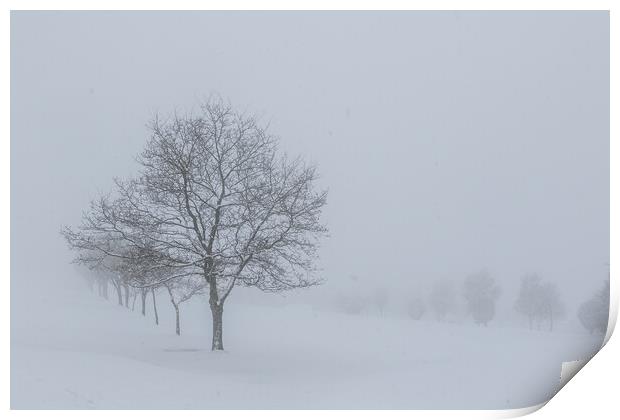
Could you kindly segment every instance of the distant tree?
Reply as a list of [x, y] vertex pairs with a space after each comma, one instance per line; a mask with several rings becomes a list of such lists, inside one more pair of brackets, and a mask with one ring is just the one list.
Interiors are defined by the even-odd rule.
[[98, 269], [97, 267], [83, 267], [85, 271], [81, 271], [81, 274], [90, 279], [93, 284], [97, 286], [97, 290], [98, 296], [103, 298], [108, 301], [109, 297], [109, 273], [102, 269]]
[[[97, 279], [94, 275], [90, 269], [81, 265], [74, 265], [73, 268], [80, 278], [84, 280], [88, 287], [91, 292], [95, 293], [95, 287], [98, 283]], [[101, 296], [101, 290], [99, 290], [99, 296]]]
[[363, 312], [367, 304], [366, 300], [361, 296], [357, 294], [349, 293], [339, 293], [336, 298], [336, 306], [341, 310], [348, 314], [353, 315], [357, 315]]
[[151, 284], [158, 279], [156, 271], [149, 270], [149, 266], [144, 262], [147, 260], [138, 258], [131, 249], [124, 249], [120, 247], [116, 250], [117, 256], [106, 255], [99, 261], [99, 265], [106, 268], [114, 277], [118, 279], [120, 286], [126, 288], [125, 299], [125, 306], [129, 308], [128, 301], [128, 289], [131, 288], [141, 297], [141, 314], [146, 317], [146, 301], [151, 289]]
[[415, 297], [409, 302], [408, 309], [408, 313], [411, 318], [415, 320], [420, 320], [426, 311], [426, 304], [423, 299], [419, 297]]
[[[111, 284], [116, 292], [118, 305], [123, 306], [123, 289], [129, 277], [124, 259], [117, 256], [105, 255], [99, 255], [92, 251], [86, 251], [76, 261], [81, 265], [89, 269], [99, 282], [100, 288], [100, 294], [106, 299], [108, 299], [108, 285]], [[116, 246], [112, 241], [111, 247]]]
[[553, 332], [554, 320], [565, 315], [565, 308], [556, 284], [549, 282], [543, 282], [541, 278], [535, 273], [522, 276], [520, 291], [514, 307], [517, 312], [527, 317], [529, 327], [531, 330], [535, 321], [539, 329], [541, 322], [548, 321], [549, 325], [549, 330]]
[[563, 317], [565, 313], [565, 308], [560, 296], [556, 283], [546, 282], [541, 285], [540, 309], [541, 319], [547, 319], [549, 323], [549, 330], [553, 332], [554, 323], [554, 319]]
[[463, 284], [462, 292], [469, 312], [477, 324], [487, 326], [487, 323], [493, 319], [495, 314], [495, 302], [499, 296], [500, 290], [496, 284], [494, 279], [487, 271], [483, 270], [467, 277]]
[[607, 312], [609, 312], [609, 308], [611, 300], [610, 291], [610, 280], [608, 277], [608, 279], [604, 284], [602, 288], [598, 294], [597, 295], [598, 299], [607, 307]]
[[175, 329], [176, 335], [181, 335], [180, 314], [180, 305], [188, 300], [195, 295], [203, 293], [205, 287], [204, 282], [194, 278], [188, 277], [176, 281], [172, 281], [164, 283], [164, 287], [168, 292], [171, 303], [175, 311]]
[[487, 323], [493, 319], [495, 315], [495, 299], [488, 297], [484, 297], [479, 299], [476, 305], [472, 309], [472, 316], [476, 323], [482, 325], [487, 326]]
[[102, 271], [107, 277], [110, 284], [112, 284], [116, 292], [117, 296], [118, 305], [123, 306], [123, 297], [122, 290], [124, 283], [124, 278], [122, 274], [113, 269], [107, 269], [107, 268]]
[[157, 325], [159, 325], [159, 319], [157, 307], [156, 298], [156, 287], [152, 287], [150, 288], [151, 292], [153, 305], [154, 317], [156, 326]]
[[577, 314], [580, 321], [584, 328], [585, 328], [592, 334], [595, 332], [605, 333], [608, 320], [601, 317], [602, 312], [600, 303], [596, 298], [592, 298], [580, 304]]
[[135, 304], [137, 297], [139, 293], [137, 292], [139, 291], [134, 288], [131, 288], [132, 294], [132, 301], [131, 310], [134, 311], [135, 309]]
[[521, 279], [521, 284], [518, 297], [515, 303], [514, 308], [517, 312], [527, 317], [529, 329], [533, 330], [533, 324], [538, 315], [538, 295], [542, 282], [540, 277], [536, 274], [526, 274]]
[[123, 285], [124, 293], [124, 297], [125, 307], [128, 308], [129, 308], [130, 289], [131, 289], [128, 283], [124, 281]]
[[535, 322], [539, 330], [541, 322], [545, 321], [549, 321], [549, 330], [553, 332], [554, 320], [565, 316], [565, 309], [557, 285], [548, 281], [544, 282], [538, 274], [533, 273], [524, 275], [521, 279], [521, 287], [516, 301], [514, 307], [515, 311], [527, 317], [529, 329], [532, 329]]
[[581, 323], [591, 334], [597, 332], [605, 334], [607, 330], [609, 316], [610, 298], [610, 282], [606, 281], [602, 289], [593, 297], [586, 301], [579, 307], [577, 315]]
[[383, 316], [386, 307], [388, 303], [389, 297], [388, 290], [384, 287], [379, 287], [375, 289], [372, 297], [372, 301], [373, 301], [378, 310], [380, 315]]
[[449, 281], [438, 281], [433, 284], [429, 299], [430, 305], [438, 321], [443, 321], [448, 314], [454, 311], [456, 304], [456, 294], [454, 284]]

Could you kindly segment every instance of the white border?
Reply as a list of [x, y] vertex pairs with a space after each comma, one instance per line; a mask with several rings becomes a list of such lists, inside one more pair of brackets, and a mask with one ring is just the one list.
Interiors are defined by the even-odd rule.
[[[618, 38], [618, 7], [614, 8], [615, 1], [538, 0], [506, 1], [457, 1], [387, 0], [381, 1], [359, 0], [355, 1], [335, 0], [295, 1], [260, 1], [239, 0], [219, 1], [179, 0], [175, 1], [153, 0], [144, 3], [134, 0], [91, 1], [87, 3], [79, 1], [9, 1], [0, 19], [1, 58], [0, 78], [3, 82], [0, 121], [0, 128], [4, 134], [0, 143], [1, 200], [0, 217], [3, 235], [0, 252], [0, 260], [5, 289], [2, 294], [3, 342], [1, 350], [5, 368], [0, 390], [4, 403], [4, 409], [8, 410], [10, 402], [10, 361], [9, 348], [10, 326], [10, 295], [9, 291], [10, 265], [10, 87], [10, 10], [141, 10], [147, 7], [151, 10], [340, 10], [355, 8], [365, 10], [610, 10], [611, 40], [611, 95], [610, 110], [612, 116], [618, 116], [618, 56], [620, 52]], [[610, 248], [612, 309], [609, 317], [614, 320], [605, 340], [610, 340], [603, 349], [578, 375], [578, 379], [570, 382], [544, 409], [535, 413], [532, 418], [582, 418], [587, 415], [597, 419], [618, 418], [617, 398], [620, 346], [617, 338], [609, 339], [618, 311], [618, 248], [618, 229], [617, 216], [620, 211], [618, 204], [618, 119], [611, 118], [611, 223]], [[205, 413], [198, 411], [155, 411], [140, 414], [156, 419], [181, 416], [202, 419], [206, 414], [222, 420], [242, 415], [260, 419], [310, 418], [318, 415], [334, 418], [344, 415], [362, 419], [376, 416], [408, 419], [412, 416], [427, 418], [502, 418], [518, 416], [534, 411], [539, 407], [526, 409], [498, 411], [393, 411], [386, 412], [366, 411], [323, 411], [319, 412], [305, 411], [255, 411], [251, 412], [223, 411]], [[83, 418], [84, 412], [77, 411], [10, 411], [10, 417], [22, 417]], [[90, 412], [89, 416], [106, 418], [111, 414], [104, 411]], [[127, 417], [137, 415], [130, 412], [114, 412], [115, 416]]]

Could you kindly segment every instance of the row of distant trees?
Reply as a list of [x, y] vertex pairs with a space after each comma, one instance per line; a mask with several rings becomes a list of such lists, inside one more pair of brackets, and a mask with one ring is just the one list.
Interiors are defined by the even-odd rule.
[[[542, 324], [547, 324], [550, 331], [554, 329], [554, 321], [566, 316], [566, 308], [556, 283], [548, 281], [543, 281], [539, 275], [533, 273], [524, 275], [521, 279], [520, 288], [514, 304], [514, 311], [527, 318], [529, 329], [540, 329]], [[463, 283], [462, 294], [468, 311], [477, 324], [485, 325], [495, 317], [495, 303], [500, 294], [500, 290], [491, 276], [485, 270], [468, 277]], [[600, 291], [581, 305], [577, 311], [577, 315], [582, 325], [591, 333], [597, 332], [602, 333], [606, 332], [608, 322], [610, 299], [610, 284], [608, 280]], [[437, 320], [443, 320], [446, 316], [455, 306], [456, 294], [452, 283], [440, 282], [435, 284], [429, 298], [430, 305]], [[423, 316], [426, 308], [425, 302], [419, 297], [413, 299], [410, 305], [409, 313], [412, 318], [419, 319]]]
[[[528, 274], [522, 277], [520, 289], [514, 304], [515, 311], [528, 318], [528, 325], [531, 330], [535, 326], [540, 330], [542, 323], [548, 323], [549, 330], [553, 330], [554, 320], [565, 315], [565, 308], [556, 284], [544, 281], [536, 274]], [[496, 313], [496, 302], [502, 292], [496, 281], [487, 271], [483, 270], [468, 276], [462, 283], [460, 293], [468, 313], [477, 325], [487, 326], [494, 318]], [[458, 294], [454, 283], [445, 281], [435, 283], [428, 298], [429, 307], [438, 321], [443, 321], [448, 315], [454, 311], [457, 304]], [[409, 309], [410, 316], [414, 319], [420, 319], [426, 311], [426, 303], [422, 298], [416, 297], [411, 302]]]
[[[483, 270], [467, 277], [464, 281], [461, 288], [461, 294], [468, 312], [478, 324], [485, 325], [495, 316], [495, 302], [500, 295], [500, 289], [496, 284], [495, 280], [487, 271]], [[459, 294], [454, 283], [449, 281], [440, 281], [435, 283], [427, 299], [418, 295], [409, 300], [407, 309], [411, 319], [421, 319], [427, 311], [429, 305], [437, 321], [443, 321], [450, 314], [456, 311], [458, 304]], [[364, 296], [354, 295], [349, 293], [340, 295], [337, 305], [349, 313], [354, 314], [363, 312], [366, 307], [375, 307], [378, 314], [383, 315], [388, 305], [389, 297], [388, 289], [384, 287], [378, 287]]]
[[[487, 326], [490, 321], [494, 319], [496, 311], [496, 302], [502, 291], [488, 271], [483, 270], [467, 276], [461, 285], [460, 293], [465, 305], [467, 312], [477, 325]], [[429, 303], [435, 317], [438, 321], [442, 321], [452, 312], [457, 305], [458, 294], [454, 283], [446, 281], [442, 281], [434, 284], [429, 297]], [[426, 310], [425, 302], [418, 296], [412, 302], [409, 308], [409, 313], [412, 318], [416, 319], [420, 319]]]
[[[449, 316], [455, 314], [461, 305], [465, 307], [467, 313], [476, 324], [486, 326], [495, 318], [497, 301], [501, 294], [501, 290], [493, 276], [487, 270], [482, 270], [466, 277], [460, 286], [450, 281], [439, 281], [434, 283], [427, 297], [418, 295], [408, 300], [407, 309], [410, 319], [419, 320], [429, 311], [437, 321], [444, 321]], [[565, 318], [567, 311], [557, 284], [543, 280], [536, 272], [522, 276], [519, 290], [514, 302], [514, 310], [526, 319], [529, 329], [541, 329], [544, 325], [552, 332], [557, 319]], [[606, 331], [609, 308], [609, 280], [600, 291], [581, 305], [577, 313], [580, 322], [590, 333]], [[360, 313], [368, 306], [375, 307], [378, 314], [383, 315], [388, 305], [388, 289], [381, 287], [376, 289], [365, 297], [340, 296], [339, 306], [349, 313]]]
[[[566, 308], [556, 283], [548, 281], [543, 281], [539, 275], [533, 273], [524, 275], [521, 279], [520, 289], [514, 303], [514, 311], [527, 318], [529, 329], [540, 329], [542, 324], [547, 324], [550, 331], [554, 329], [554, 321], [566, 316]], [[500, 294], [500, 290], [495, 281], [485, 270], [468, 277], [463, 283], [462, 294], [468, 311], [476, 323], [485, 326], [495, 317], [495, 303]], [[608, 280], [600, 291], [581, 305], [577, 311], [577, 315], [582, 325], [591, 333], [597, 332], [602, 333], [606, 332], [608, 322], [610, 299], [610, 284]], [[429, 302], [437, 320], [441, 321], [454, 309], [457, 299], [453, 284], [448, 282], [438, 282], [433, 288], [429, 298]], [[412, 300], [409, 309], [410, 316], [414, 319], [421, 319], [426, 309], [425, 301], [418, 297]]]
[[195, 295], [204, 294], [205, 285], [194, 278], [180, 278], [175, 281], [157, 282], [145, 277], [139, 272], [133, 272], [124, 267], [120, 260], [113, 260], [112, 263], [100, 264], [83, 273], [88, 282], [90, 289], [101, 297], [107, 300], [113, 299], [109, 290], [112, 289], [118, 305], [136, 311], [136, 302], [139, 302], [141, 315], [146, 317], [148, 296], [151, 296], [153, 315], [155, 324], [159, 325], [159, 315], [157, 301], [157, 297], [163, 289], [168, 297], [175, 314], [175, 333], [181, 336], [181, 305]]

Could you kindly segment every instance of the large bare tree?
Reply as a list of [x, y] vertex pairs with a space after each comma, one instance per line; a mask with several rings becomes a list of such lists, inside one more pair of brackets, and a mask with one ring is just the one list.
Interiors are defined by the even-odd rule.
[[316, 189], [317, 170], [300, 158], [292, 159], [278, 152], [276, 139], [252, 117], [236, 112], [222, 100], [214, 99], [202, 104], [199, 113], [182, 116], [175, 115], [167, 119], [155, 118], [150, 127], [151, 136], [138, 159], [141, 169], [136, 177], [126, 180], [116, 180], [115, 192], [94, 201], [84, 215], [82, 224], [76, 228], [64, 228], [63, 232], [70, 246], [78, 252], [78, 260], [83, 253], [122, 258], [144, 271], [170, 273], [151, 284], [155, 286], [188, 277], [200, 277], [208, 291], [213, 327], [212, 350], [223, 350], [223, 316], [224, 304], [235, 286], [251, 286], [266, 291], [279, 291], [313, 285], [319, 282], [315, 265], [317, 245], [326, 228], [319, 219], [328, 193]]

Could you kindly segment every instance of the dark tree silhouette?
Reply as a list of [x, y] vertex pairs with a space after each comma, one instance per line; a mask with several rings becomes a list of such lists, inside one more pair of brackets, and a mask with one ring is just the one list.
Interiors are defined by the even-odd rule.
[[255, 287], [265, 291], [278, 291], [314, 285], [318, 282], [314, 262], [319, 239], [327, 230], [320, 220], [321, 211], [326, 202], [326, 191], [316, 191], [317, 170], [300, 158], [290, 159], [278, 153], [275, 139], [252, 117], [236, 112], [222, 100], [214, 99], [203, 104], [196, 115], [174, 116], [167, 120], [155, 119], [150, 127], [151, 136], [138, 160], [141, 168], [137, 176], [128, 180], [116, 180], [115, 192], [92, 202], [79, 227], [62, 229], [70, 246], [80, 254], [89, 253], [101, 258], [108, 256], [117, 257], [138, 265], [142, 271], [170, 270], [171, 275], [156, 281], [149, 286], [163, 285], [177, 279], [199, 277], [208, 291], [213, 327], [212, 350], [223, 350], [223, 317], [224, 305], [235, 285]]

